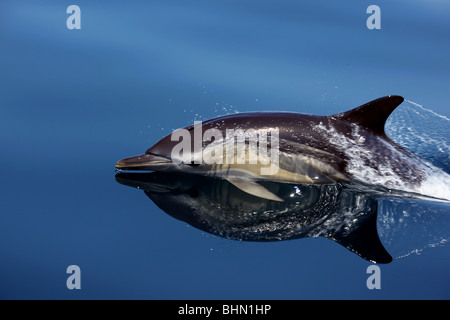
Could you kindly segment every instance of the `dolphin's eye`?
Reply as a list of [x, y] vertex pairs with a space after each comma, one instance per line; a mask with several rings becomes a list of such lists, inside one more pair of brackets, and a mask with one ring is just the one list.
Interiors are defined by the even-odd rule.
[[187, 163], [187, 165], [195, 167], [199, 166], [201, 164], [195, 163], [192, 161], [191, 163]]

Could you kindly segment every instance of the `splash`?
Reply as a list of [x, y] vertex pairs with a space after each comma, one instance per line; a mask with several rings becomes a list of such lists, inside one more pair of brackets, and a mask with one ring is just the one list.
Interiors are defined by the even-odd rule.
[[411, 152], [420, 156], [425, 169], [426, 178], [420, 186], [415, 191], [419, 193], [431, 196], [450, 200], [450, 124], [449, 118], [421, 105], [407, 99], [391, 116], [386, 123], [386, 133], [394, 142]]
[[450, 118], [439, 114], [412, 101], [406, 100], [402, 105], [397, 108], [389, 118], [385, 126], [386, 133], [392, 140], [406, 149], [420, 156], [437, 167], [450, 174]]
[[401, 152], [391, 144], [378, 137], [365, 135], [356, 124], [352, 126], [352, 135], [346, 135], [339, 132], [333, 127], [329, 127], [323, 124], [318, 125], [315, 129], [326, 135], [329, 142], [343, 150], [348, 159], [346, 171], [357, 181], [371, 185], [384, 187], [392, 190], [423, 195], [429, 197], [450, 200], [450, 143], [447, 139], [450, 135], [450, 121], [447, 117], [440, 115], [433, 111], [408, 101], [404, 107], [390, 117], [386, 127], [386, 133], [394, 142], [408, 151], [407, 153]]
[[397, 259], [404, 258], [414, 254], [419, 255], [427, 249], [446, 245], [450, 239], [450, 230], [448, 227], [450, 224], [449, 205], [445, 203], [441, 203], [407, 199], [390, 199], [386, 198], [379, 200], [378, 225], [377, 225], [379, 236], [383, 243], [392, 255]]

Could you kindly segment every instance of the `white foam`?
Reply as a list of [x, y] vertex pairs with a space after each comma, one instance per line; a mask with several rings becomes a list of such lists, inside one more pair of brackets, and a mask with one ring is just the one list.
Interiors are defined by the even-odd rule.
[[438, 168], [430, 164], [427, 165], [429, 166], [425, 172], [426, 174], [426, 179], [416, 188], [415, 192], [425, 195], [442, 199], [450, 200], [450, 175], [446, 173]]
[[[335, 127], [330, 127], [320, 124], [315, 129], [326, 135], [329, 142], [343, 151], [348, 159], [346, 170], [355, 180], [366, 184], [377, 185], [395, 190], [421, 194], [427, 196], [443, 199], [450, 200], [450, 175], [422, 159], [407, 155], [399, 151], [390, 144], [381, 138], [375, 137], [377, 144], [390, 151], [386, 153], [390, 158], [377, 157], [383, 161], [374, 162], [374, 153], [381, 151], [373, 149], [371, 143], [365, 143], [365, 139], [360, 133], [360, 129], [357, 125], [353, 125], [352, 139], [336, 131]], [[410, 170], [411, 178], [416, 174], [420, 174], [423, 178], [422, 182], [418, 184], [408, 181], [403, 178], [397, 173], [399, 164], [404, 165], [403, 170]], [[414, 172], [412, 168], [420, 168], [420, 172]]]

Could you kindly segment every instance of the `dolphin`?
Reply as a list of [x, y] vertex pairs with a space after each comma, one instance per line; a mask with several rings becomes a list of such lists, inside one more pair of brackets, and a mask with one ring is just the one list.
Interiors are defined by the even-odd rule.
[[[426, 178], [426, 168], [421, 160], [393, 142], [385, 133], [384, 126], [389, 116], [404, 100], [402, 96], [392, 95], [374, 100], [349, 111], [329, 116], [323, 116], [286, 112], [254, 112], [240, 113], [222, 116], [183, 128], [183, 132], [190, 135], [187, 143], [193, 150], [192, 158], [178, 158], [174, 150], [180, 148], [180, 136], [168, 135], [147, 150], [144, 154], [119, 160], [115, 167], [120, 170], [134, 170], [164, 172], [180, 172], [222, 178], [241, 190], [254, 196], [269, 200], [283, 202], [282, 198], [262, 185], [262, 181], [311, 185], [346, 183], [354, 183], [382, 186], [393, 190], [414, 191]], [[240, 150], [233, 151], [231, 161], [226, 161], [230, 154], [219, 155], [222, 160], [210, 163], [198, 158], [198, 153], [204, 152], [213, 146], [230, 145], [230, 138], [202, 140], [199, 146], [195, 136], [199, 131], [205, 133], [210, 129], [218, 130], [226, 137], [227, 130], [264, 133], [276, 139], [266, 143], [270, 148], [270, 155], [265, 158], [270, 160], [272, 155], [276, 154], [276, 161], [249, 163], [240, 163], [236, 159]], [[243, 148], [248, 152], [259, 154], [257, 149], [248, 147], [252, 137], [246, 135], [243, 139], [247, 142]], [[268, 174], [262, 174], [262, 169], [271, 169]], [[245, 159], [251, 159], [248, 154]], [[231, 144], [236, 145], [233, 139]]]

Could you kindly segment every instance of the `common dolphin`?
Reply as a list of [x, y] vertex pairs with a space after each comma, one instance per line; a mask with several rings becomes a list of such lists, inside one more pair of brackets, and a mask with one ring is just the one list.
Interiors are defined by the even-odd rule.
[[297, 239], [308, 237], [323, 237], [334, 241], [367, 260], [377, 263], [388, 263], [392, 261], [392, 257], [386, 250], [379, 238], [377, 230], [377, 219], [378, 203], [376, 194], [337, 184], [317, 184], [307, 185], [280, 183], [269, 181], [261, 181], [265, 188], [281, 198], [283, 202], [272, 201], [253, 196], [236, 188], [225, 179], [180, 173], [160, 172], [141, 173], [135, 172], [121, 172], [116, 175], [117, 182], [140, 189], [160, 208], [171, 216], [205, 232], [232, 240], [247, 241], [275, 241]]
[[[171, 135], [166, 136], [141, 155], [119, 160], [116, 164], [116, 169], [173, 172], [181, 172], [212, 176], [225, 179], [243, 191], [258, 197], [275, 201], [284, 200], [257, 182], [268, 181], [305, 184], [356, 183], [381, 186], [394, 190], [415, 191], [426, 178], [426, 169], [421, 161], [415, 156], [406, 151], [387, 137], [384, 130], [385, 122], [394, 109], [405, 100], [400, 96], [392, 95], [377, 99], [349, 111], [329, 116], [322, 116], [285, 112], [252, 112], [227, 115], [201, 122], [201, 131], [205, 132], [209, 129], [219, 130], [225, 134], [225, 130], [236, 129], [277, 132], [277, 160], [274, 174], [261, 174], [263, 168], [270, 167], [267, 163], [241, 163], [224, 161], [210, 164], [204, 162], [182, 161], [173, 158], [173, 150], [181, 143]], [[192, 149], [195, 150], [195, 134], [198, 129], [194, 124], [183, 129], [190, 134]], [[219, 141], [202, 141], [200, 153], [215, 143], [229, 143], [226, 139]], [[274, 145], [273, 140], [269, 145]]]

